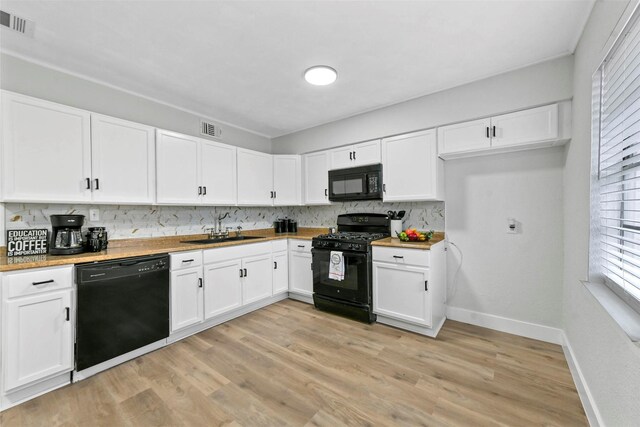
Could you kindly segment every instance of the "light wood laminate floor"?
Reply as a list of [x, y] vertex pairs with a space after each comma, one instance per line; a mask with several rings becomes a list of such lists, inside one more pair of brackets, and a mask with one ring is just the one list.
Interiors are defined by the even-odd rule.
[[378, 324], [366, 325], [317, 311], [311, 305], [285, 300], [199, 334], [3, 412], [0, 416], [1, 426], [120, 426], [190, 425], [194, 426], [237, 425], [295, 426], [388, 425], [466, 426], [495, 425], [525, 426], [530, 425], [587, 426], [587, 421], [560, 346], [553, 345], [448, 320], [436, 340]]

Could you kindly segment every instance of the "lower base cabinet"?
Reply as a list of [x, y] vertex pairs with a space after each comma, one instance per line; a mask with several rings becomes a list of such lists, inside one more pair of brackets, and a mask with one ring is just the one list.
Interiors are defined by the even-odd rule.
[[59, 268], [24, 270], [19, 272], [5, 273], [2, 277], [2, 345], [1, 362], [3, 375], [2, 394], [6, 394], [15, 390], [73, 370], [73, 310], [72, 303], [73, 265]]
[[378, 315], [378, 322], [406, 329], [429, 336], [435, 337], [445, 320], [446, 269], [445, 242], [440, 242], [431, 246], [430, 250], [383, 247], [373, 247], [373, 311]]
[[171, 305], [171, 332], [202, 322], [204, 320], [203, 307], [203, 289], [202, 284], [203, 282], [202, 267], [195, 267], [182, 270], [172, 271], [170, 277], [170, 285], [171, 293], [170, 297]]
[[246, 305], [272, 296], [273, 291], [272, 280], [272, 257], [270, 252], [265, 254], [256, 256], [243, 258], [242, 263], [243, 274], [242, 281], [242, 304]]
[[295, 240], [289, 240], [289, 292], [295, 293], [303, 296], [310, 297], [313, 295], [313, 275], [312, 266], [311, 241]]
[[289, 266], [288, 257], [288, 252], [286, 251], [277, 252], [273, 254], [273, 295], [275, 295], [288, 292], [289, 288], [289, 274], [288, 270]]
[[204, 278], [205, 288], [204, 293], [205, 319], [209, 319], [216, 316], [242, 306], [242, 282], [241, 276], [242, 261], [239, 259], [232, 260], [208, 264], [204, 265]]

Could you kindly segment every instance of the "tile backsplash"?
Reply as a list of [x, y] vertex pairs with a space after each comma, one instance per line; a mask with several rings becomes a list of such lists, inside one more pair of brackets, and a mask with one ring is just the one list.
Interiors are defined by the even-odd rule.
[[[287, 216], [298, 221], [299, 226], [308, 227], [326, 227], [335, 226], [337, 214], [369, 212], [384, 213], [390, 210], [407, 210], [403, 226], [444, 231], [444, 202], [383, 203], [379, 201], [337, 203], [329, 206], [280, 207], [205, 207], [159, 206], [99, 205], [33, 204], [5, 203], [6, 229], [37, 228], [50, 228], [49, 216], [53, 214], [81, 214], [86, 216], [85, 227], [96, 226], [103, 226], [107, 228], [110, 239], [115, 239], [195, 234], [204, 233], [205, 229], [213, 226], [218, 215], [229, 211], [230, 216], [223, 221], [223, 226], [235, 228], [240, 225], [245, 229], [271, 228], [274, 220]], [[100, 221], [88, 221], [90, 209], [99, 209]]]

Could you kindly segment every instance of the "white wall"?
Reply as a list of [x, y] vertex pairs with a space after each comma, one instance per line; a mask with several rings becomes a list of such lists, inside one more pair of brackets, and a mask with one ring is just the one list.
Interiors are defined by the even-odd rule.
[[587, 279], [589, 250], [589, 197], [591, 106], [592, 75], [599, 65], [605, 53], [603, 49], [611, 37], [616, 35], [614, 31], [627, 6], [627, 1], [597, 2], [575, 53], [573, 117], [573, 139], [566, 152], [565, 180], [565, 249], [563, 321], [566, 336], [592, 395], [603, 424], [611, 426], [625, 426], [638, 425], [640, 418], [640, 349], [633, 344], [579, 281]]
[[285, 153], [301, 153], [423, 129], [450, 123], [468, 120], [571, 98], [572, 90], [573, 56], [566, 56], [561, 58], [513, 71], [465, 85], [342, 120], [273, 139], [273, 152], [278, 154]]
[[[0, 54], [0, 88], [96, 112], [190, 135], [198, 136], [201, 116], [193, 114], [110, 87], [26, 61], [6, 54]], [[223, 134], [223, 142], [234, 145], [264, 152], [271, 152], [271, 142], [269, 138], [228, 125], [222, 124]]]
[[[455, 283], [455, 296], [447, 303], [451, 307], [557, 328], [561, 326], [563, 249], [562, 239], [563, 233], [563, 149], [559, 147], [492, 156], [447, 161], [445, 166], [446, 202], [446, 236], [461, 249], [464, 256], [462, 266]], [[449, 275], [452, 286], [455, 270], [460, 263], [456, 248], [450, 248], [449, 253]], [[518, 221], [516, 234], [508, 234], [507, 218], [514, 218]]]

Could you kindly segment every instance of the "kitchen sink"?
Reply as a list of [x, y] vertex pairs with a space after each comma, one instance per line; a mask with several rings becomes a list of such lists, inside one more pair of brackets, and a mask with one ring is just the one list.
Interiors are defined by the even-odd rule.
[[256, 236], [235, 236], [233, 237], [217, 238], [186, 241], [182, 241], [182, 243], [199, 244], [206, 244], [226, 242], [239, 241], [259, 239], [264, 239], [264, 237]]

